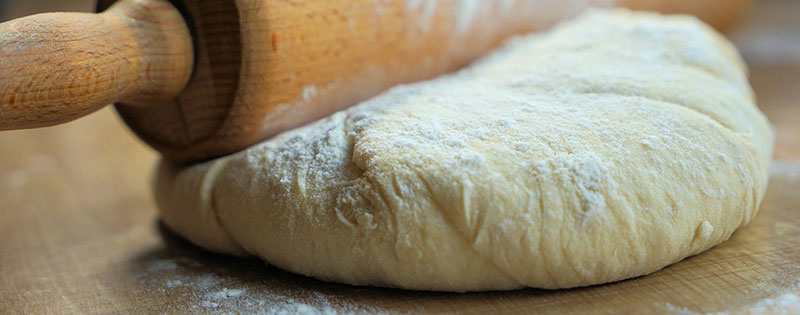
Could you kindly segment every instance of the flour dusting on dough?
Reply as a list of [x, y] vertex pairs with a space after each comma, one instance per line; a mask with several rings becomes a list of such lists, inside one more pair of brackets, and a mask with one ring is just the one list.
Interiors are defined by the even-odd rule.
[[[459, 72], [422, 83], [399, 86], [369, 100], [308, 125], [286, 132], [229, 157], [183, 169], [164, 168], [157, 197], [167, 224], [187, 228], [178, 231], [205, 247], [228, 243], [209, 238], [223, 235], [196, 231], [225, 231], [240, 247], [278, 267], [309, 276], [353, 284], [450, 291], [515, 289], [520, 287], [563, 288], [602, 283], [647, 274], [720, 243], [754, 215], [766, 189], [766, 176], [773, 139], [768, 123], [755, 106], [742, 61], [725, 38], [693, 18], [617, 10], [597, 10], [560, 25], [548, 33], [521, 37]], [[202, 201], [191, 193], [198, 175], [212, 172], [218, 166]], [[207, 203], [218, 220], [200, 221], [192, 204]], [[463, 2], [464, 17], [475, 16], [474, 2]], [[185, 202], [169, 193], [171, 188], [191, 190], [181, 196]]]

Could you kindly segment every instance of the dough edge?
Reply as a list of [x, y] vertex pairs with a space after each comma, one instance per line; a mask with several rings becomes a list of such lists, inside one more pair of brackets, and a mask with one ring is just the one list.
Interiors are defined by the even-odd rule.
[[[352, 245], [353, 240], [341, 240], [365, 236], [346, 226], [330, 226], [330, 231], [302, 230], [314, 224], [300, 221], [311, 219], [279, 212], [288, 211], [274, 206], [255, 210], [252, 206], [265, 206], [264, 194], [252, 180], [240, 178], [243, 173], [264, 171], [252, 169], [253, 161], [264, 158], [264, 148], [278, 148], [298, 134], [325, 124], [341, 124], [342, 131], [349, 128], [347, 121], [356, 109], [350, 109], [314, 123], [285, 133], [237, 154], [188, 167], [177, 166], [161, 161], [153, 184], [156, 200], [166, 225], [199, 246], [221, 253], [242, 256], [255, 255], [280, 268], [322, 279], [359, 285], [369, 285], [428, 290], [460, 291], [503, 290], [526, 287], [557, 288], [575, 287], [620, 280], [654, 272], [666, 266], [703, 251], [727, 239], [738, 227], [747, 223], [755, 214], [766, 189], [766, 171], [772, 144], [771, 132], [763, 116], [743, 118], [760, 131], [751, 135], [758, 143], [737, 143], [739, 151], [754, 151], [751, 161], [752, 189], [740, 191], [750, 196], [737, 196], [740, 204], [732, 204], [728, 214], [708, 220], [706, 213], [698, 212], [696, 217], [673, 223], [681, 229], [693, 231], [679, 244], [662, 244], [667, 250], [658, 257], [646, 254], [636, 255], [621, 268], [610, 268], [603, 273], [583, 270], [586, 266], [567, 266], [569, 254], [556, 261], [537, 261], [535, 257], [525, 258], [536, 262], [527, 265], [545, 269], [543, 276], [525, 277], [526, 270], [510, 261], [500, 262], [488, 244], [475, 246], [476, 240], [463, 237], [463, 227], [442, 211], [422, 211], [429, 220], [424, 222], [441, 230], [419, 239], [425, 245], [421, 248], [438, 250], [445, 254], [418, 253], [414, 246], [393, 246], [370, 249], [367, 244], [346, 259], [334, 257], [352, 248], [321, 248], [337, 243]], [[596, 15], [630, 15], [642, 19], [662, 20], [656, 15], [615, 10], [611, 13], [592, 13]], [[367, 179], [371, 186], [383, 189], [397, 184], [381, 182], [386, 179], [378, 175]], [[362, 171], [368, 172], [395, 165], [389, 156], [379, 165], [361, 166]], [[743, 67], [734, 50], [721, 38], [720, 50], [735, 57], [731, 62]], [[331, 224], [359, 223], [358, 218], [348, 221], [336, 212], [336, 220], [324, 221]], [[371, 259], [375, 260], [375, 266], [365, 266], [363, 262], [354, 263], [350, 258]], [[258, 244], [265, 233], [275, 233], [266, 244]], [[445, 240], [448, 248], [440, 248], [441, 244], [431, 244], [430, 239]], [[689, 208], [706, 206], [714, 200], [684, 206]], [[408, 260], [403, 255], [431, 256]], [[598, 264], [611, 257], [596, 257]], [[702, 32], [710, 32], [719, 38], [713, 31], [701, 27]], [[475, 247], [490, 248], [485, 253]], [[225, 204], [242, 201], [237, 205]], [[385, 201], [391, 198], [376, 197]], [[256, 213], [266, 216], [259, 219]], [[280, 242], [290, 243], [281, 247]], [[242, 213], [251, 209], [254, 213]], [[577, 260], [592, 260], [585, 257]]]

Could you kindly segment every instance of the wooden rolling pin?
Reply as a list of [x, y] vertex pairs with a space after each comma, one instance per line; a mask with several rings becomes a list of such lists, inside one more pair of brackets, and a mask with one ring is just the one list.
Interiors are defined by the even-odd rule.
[[[98, 14], [70, 13], [41, 14], [0, 23], [0, 130], [40, 127], [63, 123], [92, 112], [114, 102], [121, 117], [143, 140], [175, 162], [192, 162], [235, 152], [282, 131], [315, 120], [372, 96], [393, 85], [429, 78], [453, 70], [482, 55], [510, 35], [540, 29], [594, 4], [607, 5], [615, 1], [449, 0], [159, 0], [99, 0]], [[727, 27], [730, 18], [747, 6], [748, 0], [624, 0], [614, 3], [637, 8], [692, 13], [721, 21], [718, 27]]]

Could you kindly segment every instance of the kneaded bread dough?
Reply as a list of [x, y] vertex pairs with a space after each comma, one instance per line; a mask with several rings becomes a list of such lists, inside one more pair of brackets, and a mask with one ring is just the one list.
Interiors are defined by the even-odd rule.
[[430, 81], [397, 87], [377, 97], [309, 125], [286, 132], [237, 154], [186, 167], [161, 162], [155, 183], [156, 200], [167, 225], [199, 246], [222, 253], [257, 256], [280, 268], [321, 279], [351, 284], [448, 291], [502, 290], [526, 287], [561, 288], [591, 285], [648, 274], [722, 242], [754, 216], [765, 191], [773, 136], [767, 121], [754, 104], [744, 66], [733, 46], [717, 33], [691, 17], [615, 11], [591, 11], [544, 34], [520, 37], [465, 70]]

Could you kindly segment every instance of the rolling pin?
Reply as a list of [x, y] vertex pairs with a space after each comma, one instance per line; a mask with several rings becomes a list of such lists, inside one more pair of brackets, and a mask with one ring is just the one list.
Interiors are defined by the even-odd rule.
[[232, 153], [278, 133], [325, 116], [370, 97], [393, 85], [430, 78], [459, 68], [490, 50], [510, 35], [540, 29], [571, 16], [590, 5], [619, 5], [642, 9], [694, 13], [724, 29], [747, 5], [749, 0], [623, 0], [619, 1], [447, 0], [119, 0], [99, 0], [97, 13], [52, 13], [29, 16], [0, 24], [0, 131], [56, 125], [75, 119], [113, 103], [125, 123], [143, 140], [173, 162], [193, 162]]

